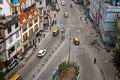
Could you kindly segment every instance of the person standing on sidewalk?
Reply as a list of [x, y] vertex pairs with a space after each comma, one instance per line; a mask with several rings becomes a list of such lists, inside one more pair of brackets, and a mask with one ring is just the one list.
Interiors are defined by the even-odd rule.
[[96, 64], [96, 56], [94, 59], [94, 64]]

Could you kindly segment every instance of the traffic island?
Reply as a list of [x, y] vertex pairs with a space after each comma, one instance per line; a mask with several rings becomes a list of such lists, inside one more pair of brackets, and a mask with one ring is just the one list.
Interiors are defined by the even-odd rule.
[[61, 63], [58, 67], [58, 69], [56, 69], [56, 70], [52, 75], [52, 80], [78, 80], [78, 79], [80, 72], [78, 64], [75, 62], [65, 62]]

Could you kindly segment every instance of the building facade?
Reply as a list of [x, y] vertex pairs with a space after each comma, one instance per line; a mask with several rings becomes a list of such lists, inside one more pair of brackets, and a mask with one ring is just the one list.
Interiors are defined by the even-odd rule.
[[98, 28], [97, 24], [98, 26], [99, 16], [100, 4], [100, 0], [90, 0], [90, 8], [89, 13], [94, 25], [97, 25], [94, 27]]
[[17, 58], [17, 54], [18, 55], [22, 53], [21, 41], [20, 38], [21, 40], [20, 34], [20, 30], [18, 18], [17, 16], [11, 16], [9, 17], [1, 18], [0, 21], [0, 49], [1, 47], [0, 52], [0, 59], [4, 61], [9, 61], [15, 58]]
[[45, 31], [44, 30], [46, 26], [45, 25], [47, 24], [45, 18], [44, 17], [45, 15], [44, 14], [46, 10], [47, 12], [46, 7], [47, 7], [46, 4], [46, 0], [36, 0], [36, 6], [39, 10], [40, 15], [41, 13], [40, 18], [40, 27], [41, 31]]
[[111, 40], [110, 37], [110, 35], [112, 35], [114, 31], [114, 26], [117, 20], [117, 13], [120, 12], [120, 6], [116, 5], [111, 5], [113, 4], [109, 1], [101, 1], [100, 12], [99, 22], [99, 26], [100, 34], [102, 39], [105, 44], [106, 48], [110, 49], [110, 48], [114, 47], [114, 45]]
[[39, 16], [40, 16], [39, 12], [37, 8], [34, 0], [29, 0], [33, 2], [28, 2], [23, 5], [26, 5], [26, 7], [23, 11], [23, 12], [20, 13], [19, 16], [21, 31], [21, 36], [22, 46], [23, 52], [25, 52], [31, 47], [34, 45], [35, 47], [36, 43], [36, 35], [40, 30], [40, 23], [39, 25], [40, 20]]
[[9, 4], [7, 0], [0, 0], [0, 15], [2, 15], [7, 16], [12, 15], [11, 6], [10, 8]]

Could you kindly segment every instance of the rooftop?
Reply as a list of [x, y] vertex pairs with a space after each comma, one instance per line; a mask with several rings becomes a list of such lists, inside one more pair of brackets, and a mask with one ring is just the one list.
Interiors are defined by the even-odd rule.
[[13, 15], [9, 16], [0, 16], [0, 28], [4, 28], [2, 29], [9, 27], [7, 26], [13, 25], [13, 22], [14, 24], [17, 20], [18, 22], [18, 20], [17, 16]]

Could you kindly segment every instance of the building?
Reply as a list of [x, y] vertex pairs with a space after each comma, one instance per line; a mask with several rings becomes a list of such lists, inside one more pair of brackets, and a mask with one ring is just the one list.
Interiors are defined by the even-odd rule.
[[23, 4], [24, 3], [23, 7], [24, 6], [22, 10], [23, 10], [23, 12], [20, 12], [20, 14], [19, 14], [20, 27], [21, 27], [21, 41], [22, 41], [22, 48], [24, 53], [25, 53], [29, 48], [36, 45], [36, 35], [40, 31], [40, 25], [39, 22], [40, 22], [40, 19], [39, 16], [40, 14], [39, 14], [39, 10], [37, 8], [34, 0], [30, 0], [29, 1], [27, 0], [27, 2], [24, 3], [24, 0], [23, 3], [22, 3], [22, 0], [21, 0], [21, 4]]
[[90, 18], [92, 19], [94, 26], [95, 24], [96, 29], [98, 29], [98, 25], [99, 17], [100, 3], [100, 0], [90, 0], [90, 11], [89, 9]]
[[44, 23], [44, 11], [46, 11], [46, 0], [36, 0], [36, 6], [39, 10], [40, 15], [41, 13], [40, 18], [40, 27], [41, 31], [44, 31], [45, 28]]
[[17, 58], [17, 55], [23, 54], [22, 53], [21, 41], [20, 30], [18, 18], [17, 16], [10, 16], [8, 17], [1, 17], [0, 20], [0, 59], [6, 62], [7, 62], [14, 59], [15, 58]]
[[[112, 35], [114, 31], [114, 26], [117, 20], [117, 13], [119, 13], [120, 11], [120, 6], [116, 4], [114, 5], [112, 5], [114, 4], [109, 1], [101, 1], [100, 12], [99, 22], [99, 26], [100, 34], [102, 39], [105, 44], [106, 48], [109, 49], [113, 47], [114, 47], [114, 45], [112, 41], [111, 40], [110, 35]], [[112, 0], [116, 3], [119, 3], [114, 1], [118, 1], [116, 0]]]
[[7, 16], [12, 15], [11, 6], [10, 8], [9, 4], [7, 0], [0, 0], [0, 15], [2, 15]]

